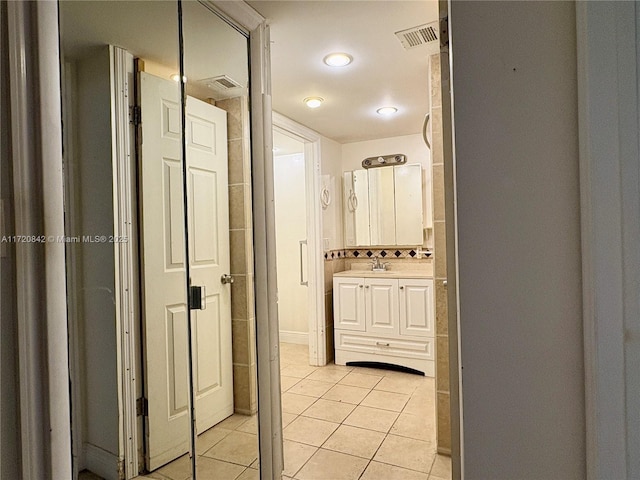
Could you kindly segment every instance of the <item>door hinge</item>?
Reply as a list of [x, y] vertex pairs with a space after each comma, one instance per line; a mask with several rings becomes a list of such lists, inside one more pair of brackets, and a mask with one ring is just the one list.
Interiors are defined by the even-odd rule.
[[130, 106], [130, 123], [134, 124], [135, 125], [140, 125], [141, 123], [141, 107], [137, 105], [133, 106]]
[[141, 397], [136, 399], [136, 415], [139, 416], [148, 416], [148, 401], [145, 397]]
[[440, 33], [440, 46], [441, 48], [445, 48], [449, 46], [448, 25], [448, 17], [443, 17], [445, 18], [440, 19], [439, 25]]

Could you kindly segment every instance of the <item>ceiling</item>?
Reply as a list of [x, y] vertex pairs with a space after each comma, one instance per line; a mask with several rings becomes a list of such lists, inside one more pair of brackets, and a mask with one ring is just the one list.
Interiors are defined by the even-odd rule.
[[[340, 143], [345, 143], [419, 133], [428, 107], [428, 56], [437, 52], [437, 42], [406, 51], [394, 33], [437, 20], [437, 2], [433, 0], [417, 1], [372, 0], [364, 1], [265, 1], [255, 0], [247, 2], [268, 20], [271, 27], [272, 98], [274, 110]], [[326, 66], [322, 60], [330, 52], [346, 52], [353, 56], [353, 61], [349, 66], [338, 68]], [[325, 100], [319, 108], [311, 109], [304, 105], [303, 98], [320, 95]], [[376, 113], [377, 108], [390, 105], [399, 108], [393, 117], [382, 117]]]
[[[384, 0], [344, 1], [340, 0], [308, 1], [299, 0], [277, 1], [249, 1], [271, 24], [272, 88], [274, 110], [338, 142], [343, 143], [419, 133], [428, 107], [427, 56], [437, 52], [437, 42], [406, 51], [394, 33], [437, 20], [437, 2], [433, 0], [398, 1]], [[151, 63], [165, 68], [151, 73], [167, 77], [178, 70], [176, 4], [172, 1], [65, 1], [61, 2], [62, 46], [66, 58], [81, 58], [100, 45], [109, 44], [120, 46]], [[246, 39], [196, 1], [184, 1], [185, 66], [188, 93], [203, 98], [221, 98], [238, 94], [238, 89], [221, 92], [198, 81], [225, 74], [246, 88], [248, 77]], [[321, 61], [327, 54], [336, 51], [350, 53], [353, 63], [343, 68], [328, 67]], [[303, 104], [303, 98], [320, 95], [325, 100], [320, 108], [310, 109]], [[398, 111], [393, 117], [381, 117], [375, 110], [388, 104], [397, 107]]]

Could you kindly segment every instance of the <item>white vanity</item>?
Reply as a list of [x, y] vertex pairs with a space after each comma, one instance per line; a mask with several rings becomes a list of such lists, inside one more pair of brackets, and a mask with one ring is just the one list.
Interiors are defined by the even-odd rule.
[[334, 274], [333, 284], [335, 352], [335, 363], [341, 365], [351, 362], [377, 362], [403, 366], [422, 372], [428, 376], [434, 376], [435, 364], [434, 287], [432, 273], [425, 271], [395, 271], [375, 272], [368, 270], [350, 270]]

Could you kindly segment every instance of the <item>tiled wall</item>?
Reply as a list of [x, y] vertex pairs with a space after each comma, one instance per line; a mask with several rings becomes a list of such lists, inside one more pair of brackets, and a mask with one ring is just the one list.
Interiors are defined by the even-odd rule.
[[450, 411], [448, 318], [447, 297], [445, 282], [447, 278], [445, 222], [444, 189], [444, 171], [442, 125], [442, 106], [440, 72], [440, 54], [430, 56], [431, 86], [432, 163], [434, 243], [434, 270], [436, 321], [436, 381], [437, 403], [437, 446], [439, 453], [451, 454]]
[[257, 411], [257, 387], [255, 319], [253, 253], [251, 182], [251, 161], [249, 135], [249, 115], [248, 102], [246, 97], [237, 97], [229, 99], [217, 101], [215, 105], [227, 111], [228, 131], [229, 183], [229, 213], [231, 273], [235, 282], [231, 285], [233, 356], [234, 406], [236, 413], [253, 414]]

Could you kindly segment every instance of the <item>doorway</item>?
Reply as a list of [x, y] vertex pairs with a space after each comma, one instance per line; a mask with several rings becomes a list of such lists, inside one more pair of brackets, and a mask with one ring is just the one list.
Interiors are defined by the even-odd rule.
[[[322, 243], [322, 207], [320, 169], [320, 138], [317, 133], [275, 112], [273, 113], [274, 127], [273, 131], [274, 179], [278, 297], [279, 335], [280, 342], [307, 346], [308, 363], [312, 365], [324, 365], [327, 361], [327, 335], [323, 286]], [[331, 202], [330, 193], [325, 201]]]

